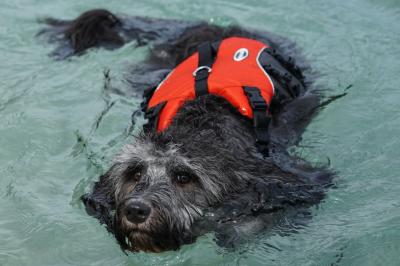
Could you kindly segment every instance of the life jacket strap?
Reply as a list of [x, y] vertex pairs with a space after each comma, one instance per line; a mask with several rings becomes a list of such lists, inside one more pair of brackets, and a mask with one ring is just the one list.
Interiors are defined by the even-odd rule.
[[271, 118], [268, 114], [269, 107], [267, 103], [264, 98], [263, 98], [259, 89], [255, 87], [243, 87], [244, 91], [247, 97], [253, 112], [253, 123], [255, 134], [257, 147], [264, 156], [268, 156], [268, 151], [269, 137], [268, 130]]
[[212, 70], [212, 67], [214, 63], [216, 55], [216, 52], [210, 42], [206, 42], [199, 45], [198, 50], [198, 67], [193, 73], [195, 80], [195, 93], [196, 97], [208, 94], [208, 77]]
[[163, 109], [167, 102], [165, 101], [164, 101], [149, 109], [145, 111], [144, 117], [146, 120], [147, 118], [149, 122], [145, 125], [144, 126], [145, 131], [153, 130], [153, 129], [157, 128], [158, 123], [160, 115], [159, 117], [159, 115], [162, 109]]

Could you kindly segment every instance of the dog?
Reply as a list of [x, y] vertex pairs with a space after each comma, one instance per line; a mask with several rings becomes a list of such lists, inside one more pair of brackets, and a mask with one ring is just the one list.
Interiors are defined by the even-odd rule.
[[[287, 39], [271, 33], [247, 29], [237, 26], [221, 27], [203, 22], [195, 22], [127, 16], [122, 14], [114, 14], [106, 10], [99, 9], [86, 12], [73, 20], [44, 19], [48, 27], [38, 34], [59, 45], [50, 55], [59, 60], [81, 55], [93, 48], [117, 49], [126, 43], [133, 42], [138, 46], [152, 46], [148, 58], [134, 67], [129, 79], [136, 94], [144, 92], [145, 98], [142, 106], [149, 120], [141, 132], [116, 156], [109, 169], [95, 182], [91, 192], [82, 196], [87, 213], [97, 218], [113, 234], [123, 250], [153, 252], [179, 249], [182, 245], [195, 242], [196, 238], [208, 232], [215, 232], [217, 244], [227, 247], [233, 246], [246, 236], [255, 235], [279, 223], [282, 217], [291, 217], [292, 221], [306, 219], [309, 207], [322, 202], [328, 188], [332, 186], [335, 172], [327, 167], [315, 167], [303, 159], [289, 153], [287, 149], [298, 144], [305, 129], [312, 119], [328, 101], [323, 101], [321, 92], [313, 86], [314, 77], [310, 67], [294, 43]], [[175, 92], [174, 87], [182, 87], [183, 82], [172, 83], [171, 79], [181, 79], [178, 67], [203, 58], [201, 54], [214, 53], [212, 60], [220, 60], [221, 53], [233, 45], [248, 45], [246, 43], [268, 47], [261, 49], [258, 58], [260, 79], [268, 78], [270, 87], [261, 92], [248, 89], [245, 93], [240, 90], [238, 94], [242, 103], [253, 108], [253, 118], [232, 104], [232, 100], [220, 94], [212, 93], [211, 77], [217, 75], [217, 63], [199, 65], [188, 79], [195, 79], [195, 95], [181, 100], [169, 114], [153, 113], [158, 106], [154, 99], [164, 92]], [[247, 61], [255, 52], [242, 47], [232, 54], [231, 63]], [[264, 55], [268, 62], [260, 63]], [[264, 102], [259, 110], [258, 101]], [[273, 94], [264, 98], [267, 91]], [[263, 79], [259, 86], [266, 85]]]

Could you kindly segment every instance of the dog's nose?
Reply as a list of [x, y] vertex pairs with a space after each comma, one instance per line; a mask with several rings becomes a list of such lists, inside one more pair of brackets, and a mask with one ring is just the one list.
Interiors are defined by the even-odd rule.
[[151, 211], [151, 208], [145, 203], [139, 200], [134, 199], [127, 201], [124, 211], [126, 218], [131, 222], [137, 224], [145, 222], [149, 215]]

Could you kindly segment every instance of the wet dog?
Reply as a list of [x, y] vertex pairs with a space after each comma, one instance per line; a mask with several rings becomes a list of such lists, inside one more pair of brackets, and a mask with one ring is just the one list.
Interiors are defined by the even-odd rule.
[[[253, 122], [244, 116], [223, 97], [208, 94], [185, 102], [166, 130], [160, 132], [148, 126], [116, 156], [110, 168], [94, 185], [92, 192], [81, 197], [89, 214], [99, 219], [116, 238], [122, 249], [134, 251], [160, 252], [166, 250], [175, 250], [184, 244], [193, 243], [197, 237], [209, 232], [215, 232], [217, 242], [224, 246], [231, 246], [244, 236], [253, 235], [279, 223], [281, 216], [302, 220], [309, 207], [321, 201], [332, 182], [333, 172], [325, 167], [314, 167], [303, 159], [288, 153], [287, 149], [299, 143], [304, 130], [323, 105], [320, 94], [313, 87], [310, 69], [293, 42], [273, 34], [236, 27], [224, 28], [202, 22], [188, 22], [117, 15], [105, 10], [91, 10], [70, 21], [48, 19], [44, 21], [50, 26], [39, 33], [60, 44], [51, 55], [59, 59], [82, 54], [89, 48], [100, 47], [115, 49], [128, 42], [135, 42], [137, 46], [152, 45], [148, 59], [135, 66], [129, 76], [134, 92], [143, 92], [146, 88], [155, 88], [171, 70], [186, 58], [193, 54], [201, 43], [220, 41], [233, 35], [258, 40], [272, 47], [269, 55], [279, 67], [267, 71], [276, 89], [269, 110], [271, 121], [268, 128], [269, 141], [268, 156], [261, 154], [256, 144]], [[301, 84], [296, 86], [291, 82], [295, 79]]]

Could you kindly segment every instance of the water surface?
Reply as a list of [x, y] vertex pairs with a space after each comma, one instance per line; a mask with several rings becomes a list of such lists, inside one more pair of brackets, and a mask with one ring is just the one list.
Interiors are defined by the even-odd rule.
[[[171, 0], [163, 2], [151, 0], [141, 1], [122, 1], [2, 0], [0, 4], [0, 247], [0, 265], [400, 265], [400, 173], [400, 89], [400, 2], [396, 0], [353, 0], [319, 1], [315, 0], [267, 1], [244, 0], [240, 1], [210, 0], [197, 1]], [[330, 163], [331, 167], [339, 172], [336, 189], [331, 190], [323, 203], [312, 209], [314, 217], [308, 225], [297, 229], [297, 233], [290, 235], [279, 235], [279, 228], [261, 235], [253, 241], [232, 252], [221, 249], [214, 243], [212, 234], [202, 237], [195, 244], [183, 247], [180, 251], [157, 254], [132, 254], [128, 256], [121, 252], [113, 237], [94, 219], [86, 215], [79, 198], [103, 170], [107, 167], [112, 156], [130, 137], [130, 115], [138, 106], [139, 99], [128, 99], [115, 94], [105, 93], [103, 72], [109, 68], [111, 75], [111, 86], [127, 90], [128, 85], [123, 78], [129, 65], [143, 60], [148, 48], [135, 49], [131, 43], [116, 51], [97, 50], [69, 61], [55, 61], [46, 56], [52, 47], [32, 38], [40, 28], [35, 19], [49, 15], [70, 19], [89, 8], [102, 7], [127, 14], [191, 20], [201, 19], [221, 25], [238, 24], [271, 31], [291, 38], [299, 44], [315, 69], [323, 73], [317, 84], [330, 90], [330, 94], [342, 93], [347, 86], [352, 85], [348, 95], [325, 108], [308, 128], [300, 146], [294, 151], [317, 163]], [[97, 121], [103, 112], [103, 118], [97, 127]]]

